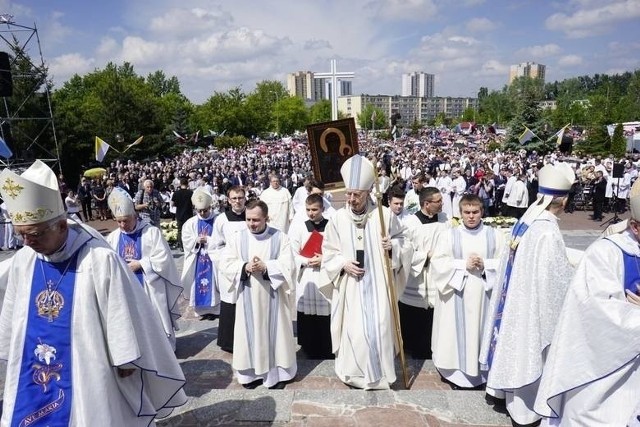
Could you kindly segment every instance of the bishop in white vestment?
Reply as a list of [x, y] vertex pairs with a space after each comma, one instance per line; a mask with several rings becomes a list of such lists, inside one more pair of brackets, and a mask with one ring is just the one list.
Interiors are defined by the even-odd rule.
[[0, 359], [7, 360], [7, 368], [1, 426], [52, 425], [77, 426], [96, 425], [144, 427], [154, 424], [154, 419], [168, 415], [172, 409], [185, 403], [184, 376], [152, 307], [136, 279], [99, 233], [89, 227], [67, 220], [55, 173], [42, 162], [37, 161], [19, 177], [7, 168], [0, 175], [0, 191], [7, 202], [17, 233], [23, 237], [25, 245], [11, 260], [6, 276], [7, 289], [0, 317]]
[[[369, 160], [357, 154], [344, 163], [341, 170], [347, 189], [347, 207], [338, 210], [325, 229], [322, 271], [327, 276], [321, 291], [332, 298], [331, 330], [336, 374], [345, 384], [364, 389], [388, 389], [396, 380], [394, 359], [398, 349], [396, 345], [394, 323], [390, 304], [397, 304], [397, 300], [390, 301], [387, 286], [398, 286], [397, 295], [407, 281], [404, 275], [403, 260], [410, 264], [410, 246], [404, 243], [403, 227], [387, 208], [383, 210], [383, 225], [381, 225], [378, 212], [370, 197], [370, 191], [375, 177], [373, 166]], [[391, 250], [391, 267], [398, 275], [394, 284], [388, 282], [384, 259]], [[381, 238], [381, 227], [385, 227], [386, 239]]]
[[216, 243], [213, 237], [214, 222], [217, 218], [212, 208], [213, 202], [213, 196], [201, 187], [197, 187], [191, 198], [196, 214], [184, 223], [181, 234], [183, 247], [185, 254], [181, 278], [182, 286], [189, 291], [189, 305], [194, 308], [195, 313], [201, 316], [203, 320], [213, 320], [220, 312], [220, 295], [215, 290], [217, 286], [218, 276], [215, 261], [218, 252]]
[[175, 322], [180, 316], [177, 305], [178, 299], [183, 291], [179, 274], [170, 249], [159, 228], [153, 226], [147, 219], [139, 219], [133, 208], [133, 202], [125, 191], [116, 187], [109, 196], [109, 206], [119, 226], [107, 236], [107, 240], [114, 250], [122, 257], [136, 277], [156, 310], [157, 316], [163, 327], [166, 335], [174, 350], [176, 345]]
[[533, 408], [548, 348], [550, 344], [567, 288], [574, 271], [567, 255], [565, 245], [558, 224], [558, 216], [564, 209], [567, 195], [574, 180], [574, 172], [565, 162], [555, 166], [548, 164], [539, 171], [539, 197], [513, 228], [509, 248], [502, 257], [498, 281], [493, 290], [486, 323], [484, 329], [480, 359], [483, 369], [489, 368], [486, 392], [496, 397], [505, 396], [507, 410], [513, 421], [519, 424], [532, 424], [541, 418]]

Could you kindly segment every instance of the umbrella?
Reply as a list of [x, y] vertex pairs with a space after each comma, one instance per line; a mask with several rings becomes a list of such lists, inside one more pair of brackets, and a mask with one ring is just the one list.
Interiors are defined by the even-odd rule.
[[83, 175], [84, 177], [93, 178], [100, 178], [106, 175], [106, 169], [98, 167], [90, 169], [89, 169], [85, 171]]

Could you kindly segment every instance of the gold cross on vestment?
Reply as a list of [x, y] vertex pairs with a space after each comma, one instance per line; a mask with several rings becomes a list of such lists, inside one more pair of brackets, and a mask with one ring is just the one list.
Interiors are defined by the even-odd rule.
[[357, 237], [358, 240], [362, 240], [363, 238], [364, 237], [360, 235], [358, 236]]
[[1, 188], [6, 192], [7, 195], [13, 199], [15, 199], [21, 192], [21, 191], [25, 188], [14, 182], [11, 178], [7, 178], [5, 181], [5, 185]]

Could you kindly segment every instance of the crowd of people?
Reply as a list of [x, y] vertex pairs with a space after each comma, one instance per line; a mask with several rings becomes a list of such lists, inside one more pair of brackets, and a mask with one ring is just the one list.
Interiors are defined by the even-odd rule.
[[[246, 148], [194, 153], [143, 164], [131, 161], [111, 163], [102, 179], [82, 180], [76, 193], [39, 160], [21, 176], [7, 169], [0, 174], [0, 189], [11, 223], [25, 248], [2, 265], [2, 287], [6, 289], [0, 321], [0, 357], [9, 360], [2, 422], [19, 424], [37, 417], [49, 423], [91, 419], [97, 406], [84, 381], [92, 377], [117, 403], [99, 411], [113, 425], [144, 425], [184, 402], [184, 377], [174, 356], [176, 308], [181, 292], [202, 321], [219, 320], [217, 344], [231, 354], [235, 379], [244, 387], [283, 388], [297, 377], [296, 342], [308, 358], [334, 358], [335, 375], [349, 387], [368, 390], [389, 389], [396, 383], [395, 359], [400, 352], [417, 359], [431, 359], [443, 381], [455, 389], [486, 389], [488, 404], [508, 411], [514, 425], [636, 425], [640, 423], [640, 330], [640, 187], [635, 159], [575, 158], [558, 152], [546, 155], [486, 151], [486, 135], [474, 135], [475, 145], [436, 147], [433, 140], [447, 136], [435, 130], [422, 138], [388, 143], [362, 139], [359, 153], [347, 159], [339, 170], [345, 189], [345, 205], [335, 207], [323, 184], [312, 177], [308, 146], [297, 141]], [[630, 210], [632, 215], [582, 253], [566, 249], [556, 221], [581, 203], [591, 203], [595, 221], [605, 209]], [[158, 227], [162, 217], [173, 215], [179, 224], [179, 243], [185, 257], [183, 271], [177, 271], [170, 249]], [[105, 239], [80, 221], [113, 217], [119, 226]], [[502, 215], [519, 219], [509, 232], [484, 224], [483, 217]], [[94, 345], [95, 334], [104, 334], [94, 360], [84, 360], [81, 351]]]

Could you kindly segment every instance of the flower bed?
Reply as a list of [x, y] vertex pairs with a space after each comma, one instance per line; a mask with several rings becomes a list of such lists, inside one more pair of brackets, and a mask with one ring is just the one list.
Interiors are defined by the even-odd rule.
[[161, 222], [160, 226], [163, 236], [168, 243], [171, 244], [177, 243], [178, 232], [177, 221], [169, 221], [167, 222]]

